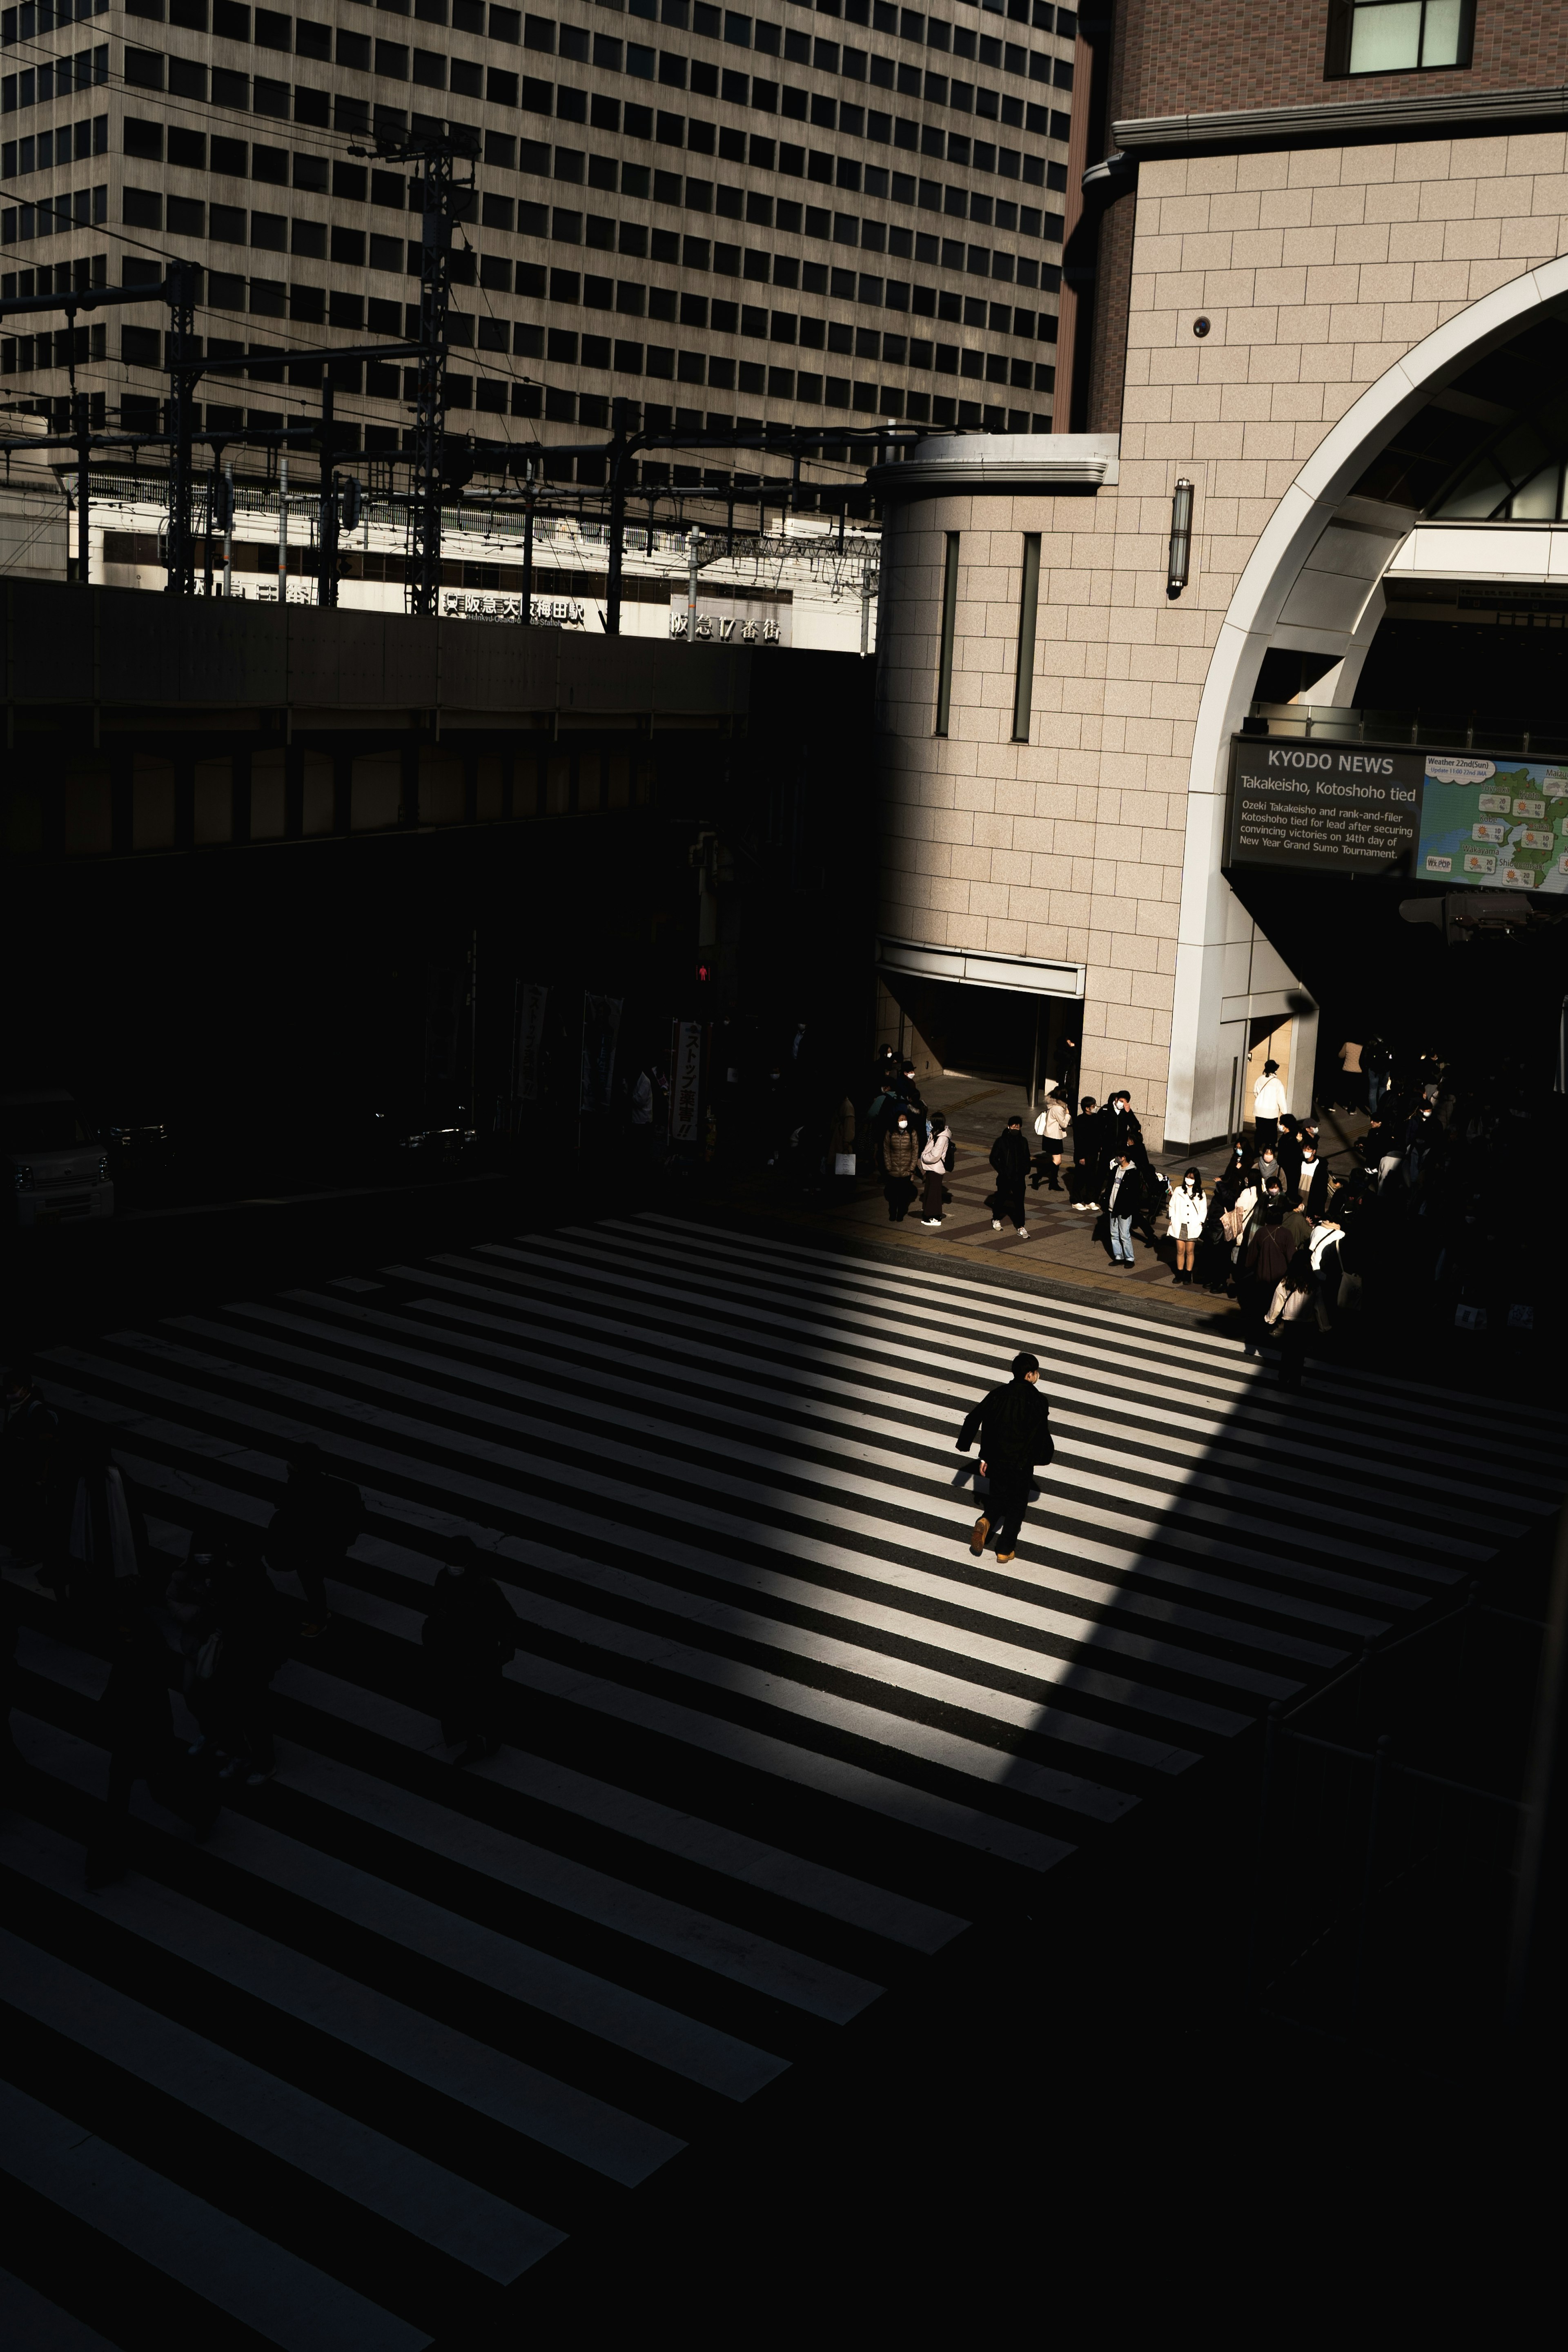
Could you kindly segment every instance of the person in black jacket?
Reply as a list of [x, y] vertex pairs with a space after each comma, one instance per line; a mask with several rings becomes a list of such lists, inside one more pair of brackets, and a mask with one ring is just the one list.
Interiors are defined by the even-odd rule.
[[1022, 1116], [1015, 1113], [992, 1147], [989, 1162], [998, 1178], [993, 1198], [992, 1230], [1002, 1231], [1004, 1217], [1010, 1217], [1021, 1239], [1027, 1239], [1024, 1199], [1031, 1156], [1024, 1136]]
[[1107, 1157], [1109, 1112], [1100, 1110], [1093, 1096], [1085, 1095], [1073, 1122], [1074, 1159], [1069, 1181], [1076, 1209], [1088, 1212], [1101, 1204], [1103, 1174]]
[[1301, 1209], [1315, 1222], [1325, 1214], [1330, 1173], [1326, 1164], [1318, 1158], [1315, 1143], [1309, 1141], [1302, 1150], [1297, 1167], [1295, 1189]]
[[968, 1453], [978, 1436], [983, 1451], [978, 1469], [989, 1483], [988, 1497], [971, 1536], [971, 1550], [978, 1557], [984, 1550], [988, 1534], [994, 1530], [997, 1562], [1005, 1564], [1014, 1559], [1033, 1473], [1037, 1465], [1049, 1464], [1054, 1453], [1047, 1401], [1038, 1386], [1039, 1362], [1034, 1354], [1021, 1351], [1013, 1360], [1011, 1383], [993, 1390], [967, 1416], [957, 1441], [957, 1450]]
[[437, 1711], [447, 1744], [466, 1741], [459, 1763], [482, 1761], [499, 1747], [503, 1669], [516, 1648], [516, 1614], [489, 1570], [486, 1559], [469, 1538], [459, 1538], [448, 1548], [447, 1563], [437, 1574], [422, 1637], [431, 1664]]

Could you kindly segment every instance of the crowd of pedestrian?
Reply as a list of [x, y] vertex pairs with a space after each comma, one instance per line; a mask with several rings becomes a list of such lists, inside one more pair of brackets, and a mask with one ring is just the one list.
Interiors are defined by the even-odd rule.
[[[321, 1448], [302, 1443], [291, 1451], [284, 1496], [263, 1529], [199, 1518], [181, 1550], [153, 1544], [133, 1493], [101, 1430], [55, 1411], [26, 1363], [6, 1372], [0, 1437], [0, 1530], [14, 1570], [29, 1570], [64, 1639], [107, 1660], [110, 1670], [99, 1707], [98, 1742], [107, 1752], [104, 1802], [87, 1855], [88, 1885], [101, 1887], [124, 1871], [133, 1790], [142, 1782], [155, 1803], [199, 1832], [211, 1829], [224, 1802], [244, 1789], [258, 1789], [276, 1773], [272, 1684], [296, 1644], [319, 1645], [336, 1625], [327, 1589], [366, 1525], [360, 1489], [331, 1470]], [[502, 1672], [515, 1647], [516, 1616], [471, 1539], [452, 1538], [435, 1579], [423, 1637], [429, 1701], [460, 1764], [493, 1755], [502, 1735]], [[9, 1701], [15, 1685], [18, 1586], [4, 1586], [3, 1654]], [[24, 1769], [7, 1728], [0, 1758], [10, 1779]]]
[[[1169, 1264], [1171, 1285], [1237, 1300], [1248, 1349], [1278, 1345], [1283, 1380], [1297, 1386], [1313, 1341], [1349, 1323], [1373, 1332], [1429, 1320], [1467, 1328], [1533, 1328], [1542, 1306], [1540, 1280], [1508, 1246], [1521, 1168], [1541, 1164], [1556, 1150], [1557, 1100], [1505, 1061], [1464, 1064], [1371, 1035], [1341, 1047], [1323, 1089], [1325, 1108], [1339, 1114], [1327, 1135], [1319, 1113], [1293, 1114], [1278, 1062], [1267, 1059], [1253, 1087], [1253, 1119], [1217, 1173], [1153, 1164], [1128, 1088], [1069, 1105], [1060, 1087], [1047, 1086], [1030, 1136], [1022, 1112], [1008, 1118], [990, 1149], [992, 1227], [1028, 1239], [1027, 1200], [1034, 1192], [1063, 1192], [1076, 1213], [1090, 1215], [1111, 1271], [1133, 1272], [1144, 1249]], [[887, 1052], [879, 1060], [864, 1133], [892, 1223], [904, 1221], [921, 1191], [922, 1223], [940, 1228], [958, 1152], [951, 1128], [923, 1103], [913, 1063]]]

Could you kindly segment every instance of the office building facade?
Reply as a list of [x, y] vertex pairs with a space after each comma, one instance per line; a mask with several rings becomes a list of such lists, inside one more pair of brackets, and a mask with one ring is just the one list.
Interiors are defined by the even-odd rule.
[[[1304, 1110], [1342, 1040], [1399, 1028], [1423, 1045], [1424, 992], [1457, 983], [1399, 916], [1402, 898], [1478, 880], [1518, 903], [1568, 890], [1568, 842], [1553, 803], [1563, 704], [1557, 658], [1568, 630], [1568, 445], [1557, 386], [1568, 351], [1568, 17], [1531, 0], [1331, 0], [1281, 13], [1270, 39], [1248, 0], [1189, 12], [1126, 0], [1106, 50], [1105, 152], [1089, 155], [1068, 226], [1062, 343], [1079, 339], [1071, 430], [1031, 443], [931, 439], [884, 473], [882, 965], [891, 996], [962, 1026], [952, 1002], [975, 983], [1075, 1003], [1085, 1090], [1131, 1086], [1151, 1141], [1184, 1153], [1236, 1129], [1265, 1058], [1280, 1063], [1294, 1110]], [[1332, 808], [1378, 808], [1382, 775], [1415, 807], [1427, 745], [1432, 786], [1472, 794], [1461, 841], [1415, 834], [1404, 863], [1360, 849]], [[1263, 747], [1287, 782], [1327, 777], [1338, 798], [1281, 845], [1235, 831], [1232, 769]], [[1488, 777], [1543, 760], [1506, 795]], [[1335, 1025], [1316, 1075], [1321, 1007]]]
[[[730, 430], [737, 420], [832, 427], [889, 417], [940, 428], [1041, 432], [1050, 427], [1078, 18], [1047, 0], [948, 0], [944, 17], [876, 0], [772, 0], [765, 14], [693, 0], [634, 0], [631, 9], [561, 0], [547, 16], [467, 0], [316, 0], [309, 17], [221, 0], [143, 0], [122, 9], [80, 0], [32, 0], [0, 11], [0, 294], [16, 296], [150, 278], [175, 257], [203, 269], [198, 330], [215, 362], [405, 335], [417, 296], [418, 194], [414, 173], [350, 152], [376, 135], [461, 123], [479, 136], [473, 209], [456, 252], [450, 426], [492, 442], [574, 442], [604, 432], [613, 396], [629, 398], [654, 429]], [[97, 424], [153, 430], [160, 415], [163, 313], [116, 308], [74, 330], [74, 362]], [[73, 352], [63, 320], [5, 321], [0, 401], [62, 416]], [[404, 364], [369, 361], [338, 370], [338, 415], [362, 450], [395, 454], [408, 425]], [[236, 432], [315, 407], [300, 368], [202, 383], [205, 422]], [[729, 478], [709, 452], [676, 478]], [[592, 483], [595, 459], [552, 468]]]

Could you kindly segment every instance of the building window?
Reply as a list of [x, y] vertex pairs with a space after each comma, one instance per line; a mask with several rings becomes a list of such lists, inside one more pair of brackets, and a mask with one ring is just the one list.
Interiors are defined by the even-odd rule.
[[946, 737], [949, 731], [955, 630], [959, 559], [960, 533], [946, 533], [936, 713], [934, 734]]
[[1030, 733], [1041, 546], [1039, 534], [1025, 535], [1020, 616], [1016, 658], [1013, 737], [1014, 741], [1028, 742]]
[[1335, 0], [1331, 9], [1325, 71], [1329, 78], [1468, 67], [1471, 61], [1475, 0]]

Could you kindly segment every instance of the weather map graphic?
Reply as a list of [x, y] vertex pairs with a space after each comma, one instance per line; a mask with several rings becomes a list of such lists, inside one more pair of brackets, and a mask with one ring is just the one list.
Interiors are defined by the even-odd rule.
[[1417, 877], [1485, 887], [1568, 893], [1568, 763], [1522, 761], [1508, 766], [1479, 756], [1426, 755], [1418, 844], [1414, 870]]

